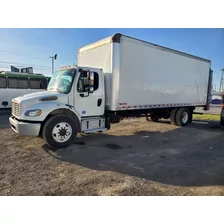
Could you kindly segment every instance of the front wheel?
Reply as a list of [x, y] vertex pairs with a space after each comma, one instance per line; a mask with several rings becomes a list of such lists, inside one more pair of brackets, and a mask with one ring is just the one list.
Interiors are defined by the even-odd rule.
[[77, 125], [74, 119], [71, 117], [67, 115], [56, 115], [48, 119], [44, 125], [42, 134], [43, 138], [51, 148], [64, 148], [68, 146], [73, 143], [74, 140], [77, 135]]

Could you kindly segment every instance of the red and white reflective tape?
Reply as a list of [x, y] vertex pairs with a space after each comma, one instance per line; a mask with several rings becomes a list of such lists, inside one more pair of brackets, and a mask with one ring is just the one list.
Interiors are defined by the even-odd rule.
[[205, 102], [201, 102], [199, 103], [188, 103], [172, 104], [161, 104], [145, 105], [139, 105], [129, 106], [126, 104], [120, 104], [119, 109], [122, 110], [139, 109], [156, 108], [165, 108], [174, 107], [191, 106], [205, 106], [206, 104]]

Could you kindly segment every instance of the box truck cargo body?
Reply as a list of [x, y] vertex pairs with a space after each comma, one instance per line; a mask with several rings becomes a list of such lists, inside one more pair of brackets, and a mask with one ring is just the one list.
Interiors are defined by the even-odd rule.
[[62, 148], [71, 144], [78, 133], [84, 133], [99, 132], [111, 129], [111, 123], [118, 123], [122, 119], [126, 117], [146, 117], [147, 120], [157, 122], [162, 118], [169, 119], [172, 124], [183, 127], [192, 122], [192, 115], [196, 107], [203, 107], [206, 111], [209, 107], [211, 96], [212, 77], [211, 62], [208, 60], [171, 49], [119, 34], [112, 36], [80, 48], [78, 54], [78, 65], [65, 67], [58, 70], [51, 79], [47, 91], [21, 96], [12, 100], [12, 115], [10, 119], [11, 126], [14, 131], [23, 135], [42, 136], [49, 146], [56, 148]]
[[114, 111], [121, 110], [127, 110], [145, 108], [154, 108], [184, 106], [207, 106], [209, 79], [211, 64], [209, 60], [204, 59], [146, 42], [122, 35], [117, 34], [113, 37], [108, 38], [81, 48], [78, 55], [78, 65], [102, 68], [105, 75], [106, 93], [106, 109]]

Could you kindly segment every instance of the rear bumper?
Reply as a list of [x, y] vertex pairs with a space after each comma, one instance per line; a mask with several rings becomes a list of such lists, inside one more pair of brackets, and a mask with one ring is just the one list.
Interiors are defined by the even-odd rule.
[[12, 115], [9, 119], [10, 124], [13, 131], [22, 135], [29, 136], [38, 136], [40, 131], [41, 125], [40, 123], [31, 123], [19, 121], [14, 117]]

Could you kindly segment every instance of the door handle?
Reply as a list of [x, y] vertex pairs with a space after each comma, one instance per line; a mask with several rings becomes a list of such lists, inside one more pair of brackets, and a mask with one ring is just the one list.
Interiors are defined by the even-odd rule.
[[98, 107], [100, 107], [102, 103], [102, 99], [98, 99], [97, 104]]
[[78, 94], [81, 96], [79, 97], [89, 97], [89, 91], [87, 95], [86, 95], [83, 93]]

